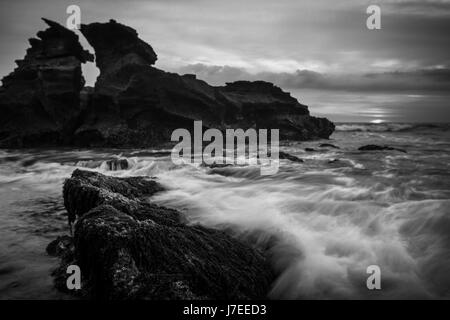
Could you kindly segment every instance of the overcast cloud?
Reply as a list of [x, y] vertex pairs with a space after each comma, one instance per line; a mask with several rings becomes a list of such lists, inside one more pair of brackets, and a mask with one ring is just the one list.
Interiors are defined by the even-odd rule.
[[[370, 94], [413, 94], [432, 97], [441, 96], [440, 108], [431, 110], [429, 121], [446, 119], [450, 122], [449, 107], [443, 108], [447, 103], [450, 87], [450, 36], [450, 1], [420, 1], [310, 0], [306, 1], [298, 0], [229, 0], [225, 1], [207, 0], [139, 0], [121, 1], [113, 0], [89, 1], [23, 0], [7, 1], [0, 0], [0, 75], [6, 75], [14, 69], [14, 60], [22, 58], [28, 45], [26, 40], [46, 26], [39, 20], [42, 16], [64, 23], [67, 16], [65, 11], [68, 4], [78, 4], [82, 11], [82, 22], [105, 21], [113, 18], [136, 29], [141, 38], [152, 45], [159, 57], [156, 66], [162, 69], [185, 73], [197, 73], [198, 77], [219, 85], [239, 79], [261, 79], [274, 82], [287, 90], [292, 89], [301, 102], [302, 89], [323, 90], [330, 94], [334, 92], [366, 92]], [[382, 11], [382, 30], [371, 31], [366, 28], [366, 9], [369, 4], [379, 4]], [[85, 68], [85, 75], [90, 85], [94, 83], [97, 70], [91, 65]], [[315, 109], [313, 101], [310, 111], [320, 113], [324, 110]], [[317, 105], [322, 105], [324, 101], [317, 101]], [[368, 107], [362, 102], [361, 108]]]

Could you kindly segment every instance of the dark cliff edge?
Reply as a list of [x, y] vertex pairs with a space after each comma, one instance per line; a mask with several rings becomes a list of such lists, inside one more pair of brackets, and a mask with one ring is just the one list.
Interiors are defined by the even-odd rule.
[[30, 47], [22, 60], [16, 60], [17, 67], [13, 72], [2, 79], [3, 84], [0, 90], [0, 147], [17, 147], [57, 145], [66, 145], [71, 143], [71, 135], [78, 125], [77, 121], [81, 113], [80, 102], [80, 93], [85, 83], [82, 75], [81, 64], [87, 61], [93, 61], [93, 56], [81, 47], [76, 34], [55, 22], [45, 19], [43, 20], [50, 27], [37, 33], [37, 38], [29, 38]]
[[82, 280], [81, 289], [70, 292], [82, 298], [112, 299], [263, 299], [267, 297], [274, 275], [266, 258], [259, 250], [244, 242], [231, 237], [224, 232], [185, 223], [180, 212], [155, 205], [148, 200], [150, 196], [164, 190], [157, 182], [147, 177], [116, 178], [89, 171], [75, 170], [70, 179], [66, 180], [63, 191], [65, 206], [68, 212], [70, 222], [76, 220], [73, 238], [66, 236], [60, 237], [48, 246], [47, 251], [51, 254], [61, 257], [61, 265], [53, 272], [56, 287], [67, 292], [66, 280], [68, 276], [66, 270], [68, 265], [77, 265], [81, 268]]
[[84, 80], [81, 73], [81, 64], [93, 60], [93, 56], [81, 47], [76, 34], [53, 21], [44, 19], [49, 28], [37, 34], [38, 38], [31, 39], [25, 58], [17, 61], [17, 68], [2, 80], [3, 84], [0, 90], [0, 147], [10, 148], [51, 146], [106, 147], [145, 147], [168, 143], [173, 130], [177, 128], [191, 128], [194, 120], [202, 120], [204, 128], [253, 128], [280, 129], [280, 139], [303, 140], [329, 137], [334, 130], [334, 124], [327, 119], [310, 116], [307, 107], [275, 85], [262, 81], [239, 81], [216, 87], [198, 79], [193, 75], [180, 75], [163, 71], [152, 66], [158, 58], [151, 46], [140, 39], [134, 29], [111, 20], [106, 23], [92, 23], [81, 27], [82, 33], [95, 50], [96, 60], [100, 73], [94, 88], [84, 87]]

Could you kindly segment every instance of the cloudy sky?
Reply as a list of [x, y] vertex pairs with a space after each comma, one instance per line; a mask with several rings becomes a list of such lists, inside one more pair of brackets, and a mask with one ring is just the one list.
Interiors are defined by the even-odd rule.
[[[216, 85], [240, 79], [272, 81], [309, 106], [312, 114], [326, 116], [335, 121], [450, 121], [450, 7], [450, 0], [386, 0], [382, 1], [350, 0], [220, 0], [103, 0], [99, 1], [31, 0], [0, 0], [0, 75], [4, 76], [14, 69], [14, 60], [23, 57], [28, 44], [26, 40], [45, 27], [39, 17], [46, 17], [65, 24], [67, 5], [74, 4], [80, 5], [82, 23], [115, 19], [136, 29], [142, 39], [151, 44], [158, 55], [157, 68], [182, 73], [196, 73], [198, 77]], [[371, 3], [381, 7], [381, 30], [368, 30], [366, 26], [367, 8]], [[88, 82], [92, 85], [98, 72], [91, 63], [83, 69]], [[88, 47], [83, 38], [82, 43]]]

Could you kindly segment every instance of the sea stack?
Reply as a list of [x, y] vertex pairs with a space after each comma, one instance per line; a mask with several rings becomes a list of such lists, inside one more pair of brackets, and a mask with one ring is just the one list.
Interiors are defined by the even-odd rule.
[[81, 73], [81, 64], [93, 60], [92, 55], [81, 47], [76, 34], [55, 22], [44, 19], [50, 28], [38, 33], [38, 39], [30, 39], [31, 46], [24, 59], [17, 62], [18, 68], [4, 79], [0, 94], [0, 111], [2, 115], [0, 134], [0, 147], [10, 147], [14, 148], [44, 146], [141, 148], [170, 143], [173, 130], [180, 128], [191, 129], [195, 120], [201, 120], [206, 128], [226, 129], [231, 128], [280, 129], [280, 139], [305, 140], [330, 137], [335, 125], [327, 119], [311, 117], [307, 106], [301, 104], [288, 93], [271, 83], [263, 81], [237, 81], [221, 86], [212, 86], [193, 75], [182, 75], [166, 72], [153, 66], [157, 60], [157, 55], [151, 46], [139, 38], [136, 30], [112, 20], [105, 23], [93, 23], [80, 26], [82, 33], [95, 50], [95, 61], [100, 73], [94, 88], [84, 87], [84, 80]]
[[93, 56], [81, 46], [77, 35], [54, 21], [43, 19], [49, 27], [43, 31], [39, 31], [36, 38], [29, 39], [30, 47], [22, 60], [16, 60], [17, 67], [14, 71], [2, 79], [3, 84], [0, 90], [0, 147], [19, 147], [53, 146], [69, 144], [71, 135], [78, 125], [77, 121], [81, 113], [80, 100], [80, 93], [85, 83], [82, 73], [81, 64], [93, 60]]

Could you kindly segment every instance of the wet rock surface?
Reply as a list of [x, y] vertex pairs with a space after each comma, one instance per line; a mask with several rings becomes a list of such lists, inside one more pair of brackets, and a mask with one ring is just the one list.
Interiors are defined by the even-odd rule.
[[341, 148], [337, 146], [332, 144], [327, 143], [323, 143], [318, 146], [321, 148], [330, 148], [339, 149]]
[[61, 266], [53, 272], [58, 289], [65, 290], [66, 267], [71, 264], [79, 265], [83, 276], [82, 289], [77, 292], [80, 297], [104, 299], [258, 299], [265, 298], [270, 289], [270, 285], [274, 278], [273, 273], [266, 259], [262, 253], [248, 244], [232, 237], [224, 232], [195, 225], [186, 225], [181, 212], [152, 204], [148, 197], [164, 189], [156, 181], [142, 177], [116, 178], [88, 171], [75, 170], [64, 186], [64, 201], [71, 223], [75, 220], [73, 246], [66, 237], [59, 238], [49, 245], [47, 251], [62, 258]]
[[283, 151], [279, 151], [279, 159], [286, 159], [295, 162], [302, 163], [304, 162], [303, 159], [297, 157], [288, 153], [282, 152]]
[[124, 170], [128, 169], [129, 165], [127, 159], [113, 159], [111, 160], [107, 160], [106, 163], [107, 168], [111, 171]]

